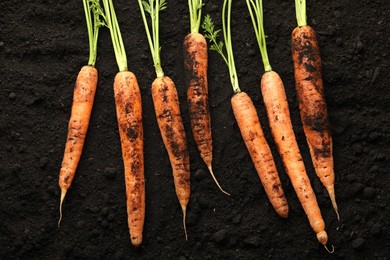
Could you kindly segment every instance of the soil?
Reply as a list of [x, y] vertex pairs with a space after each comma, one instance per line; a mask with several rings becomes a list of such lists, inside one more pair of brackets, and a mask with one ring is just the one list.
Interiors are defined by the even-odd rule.
[[[188, 210], [188, 243], [184, 238], [181, 209], [175, 195], [170, 164], [156, 122], [150, 89], [155, 74], [137, 2], [120, 0], [115, 3], [129, 62], [129, 69], [137, 75], [143, 98], [144, 122], [146, 193], [146, 215], [143, 245], [137, 249], [131, 246], [127, 226], [123, 169], [112, 85], [117, 68], [108, 30], [101, 30], [98, 49], [99, 83], [87, 138], [76, 176], [65, 200], [62, 225], [58, 229], [59, 205], [58, 175], [63, 155], [75, 79], [80, 68], [86, 64], [88, 56], [88, 40], [81, 1], [50, 0], [32, 1], [2, 0], [0, 6], [0, 145], [0, 259], [256, 259], [260, 258], [289, 259], [388, 259], [390, 254], [389, 230], [390, 158], [390, 96], [386, 79], [389, 74], [390, 18], [390, 2], [383, 0], [307, 1], [308, 23], [317, 30], [322, 59], [325, 90], [332, 129], [336, 179], [335, 185], [341, 220], [337, 220], [326, 191], [315, 175], [300, 121], [293, 72], [290, 35], [296, 25], [294, 1], [264, 1], [265, 23], [271, 64], [284, 80], [296, 136], [326, 224], [330, 243], [336, 251], [331, 255], [318, 243], [285, 172], [271, 137], [259, 87], [263, 67], [245, 1], [234, 1], [232, 14], [233, 42], [240, 85], [253, 99], [275, 158], [290, 210], [288, 219], [279, 218], [268, 201], [244, 144], [233, 116], [230, 103], [232, 93], [227, 68], [217, 53], [209, 52], [209, 97], [212, 121], [215, 174], [223, 188], [231, 193], [229, 197], [220, 192], [209, 175], [197, 151], [189, 126], [183, 71], [182, 42], [189, 30], [187, 3], [168, 1], [168, 8], [161, 15], [161, 52], [164, 72], [174, 80], [178, 89], [191, 158], [191, 198]], [[221, 1], [208, 0], [204, 7], [204, 14], [209, 13], [219, 28], [221, 24]]]

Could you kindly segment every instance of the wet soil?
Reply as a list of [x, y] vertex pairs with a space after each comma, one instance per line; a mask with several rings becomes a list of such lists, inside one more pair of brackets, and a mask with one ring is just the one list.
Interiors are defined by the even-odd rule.
[[[390, 32], [390, 2], [383, 0], [307, 1], [308, 23], [317, 30], [323, 66], [323, 76], [333, 138], [336, 181], [335, 186], [341, 221], [336, 219], [326, 191], [314, 173], [300, 120], [294, 82], [290, 35], [296, 25], [294, 1], [265, 1], [265, 27], [271, 64], [284, 80], [294, 127], [306, 167], [319, 203], [334, 253], [330, 254], [318, 243], [285, 172], [271, 136], [258, 83], [263, 71], [261, 59], [244, 0], [233, 3], [232, 24], [233, 43], [240, 85], [253, 99], [274, 156], [290, 209], [288, 220], [279, 218], [268, 201], [235, 122], [230, 103], [232, 93], [227, 68], [217, 53], [209, 53], [209, 98], [213, 133], [214, 171], [222, 187], [232, 194], [228, 197], [220, 192], [212, 180], [198, 153], [190, 131], [183, 64], [182, 43], [189, 30], [188, 13], [185, 1], [168, 1], [168, 9], [161, 14], [161, 53], [164, 72], [175, 81], [178, 90], [191, 158], [191, 195], [187, 220], [189, 241], [185, 241], [181, 219], [182, 215], [174, 190], [170, 164], [156, 123], [150, 88], [155, 76], [137, 1], [114, 1], [126, 48], [130, 69], [137, 77], [142, 92], [145, 150], [146, 214], [143, 245], [137, 249], [131, 246], [127, 226], [123, 169], [112, 84], [118, 70], [108, 30], [101, 30], [98, 52], [99, 83], [87, 138], [76, 176], [66, 198], [61, 228], [57, 227], [59, 204], [58, 175], [63, 155], [75, 79], [78, 72], [88, 59], [88, 40], [81, 1], [28, 1], [4, 0], [0, 3], [0, 215], [0, 259], [256, 259], [260, 258], [287, 259], [388, 259], [390, 254], [389, 230], [390, 158], [390, 97], [388, 88]], [[220, 28], [221, 1], [208, 0], [204, 7], [204, 13], [209, 13]]]

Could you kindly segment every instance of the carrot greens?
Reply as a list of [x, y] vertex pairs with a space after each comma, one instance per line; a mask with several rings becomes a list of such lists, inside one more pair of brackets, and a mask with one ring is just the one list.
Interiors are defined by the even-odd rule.
[[189, 11], [190, 15], [190, 21], [191, 33], [198, 33], [199, 31], [200, 23], [201, 19], [202, 7], [204, 5], [202, 0], [188, 0]]
[[[157, 77], [163, 77], [164, 73], [161, 66], [160, 52], [159, 33], [159, 12], [167, 8], [166, 4], [166, 0], [138, 0], [139, 5], [146, 32], [149, 45], [152, 56]], [[149, 13], [151, 22], [152, 35], [150, 32], [148, 22], [146, 17], [146, 13]]]
[[305, 26], [307, 25], [306, 10], [306, 0], [295, 0], [296, 13], [296, 17], [299, 28], [301, 26]]
[[265, 71], [272, 71], [272, 68], [269, 61], [267, 52], [266, 41], [266, 37], [264, 32], [263, 15], [262, 0], [246, 0], [246, 1], [252, 21], [254, 29], [260, 50]]
[[115, 55], [116, 59], [119, 69], [119, 71], [126, 71], [128, 70], [126, 53], [125, 50], [120, 30], [115, 11], [114, 6], [112, 0], [103, 0], [104, 10], [105, 8], [106, 21], [107, 25], [110, 30], [111, 37], [113, 45]]
[[225, 44], [226, 56], [223, 51], [224, 42], [217, 42], [218, 35], [221, 30], [215, 30], [214, 23], [209, 15], [206, 16], [202, 25], [202, 27], [205, 31], [205, 38], [209, 39], [211, 44], [210, 50], [216, 51], [221, 55], [228, 67], [229, 71], [230, 79], [234, 92], [237, 93], [241, 92], [238, 81], [238, 78], [234, 60], [232, 44], [231, 33], [231, 6], [232, 0], [224, 0], [223, 4], [222, 13], [222, 29]]
[[83, 0], [83, 4], [85, 15], [87, 27], [89, 42], [89, 56], [88, 65], [95, 66], [97, 54], [97, 45], [99, 30], [100, 26], [106, 26], [104, 19], [104, 14], [98, 0]]

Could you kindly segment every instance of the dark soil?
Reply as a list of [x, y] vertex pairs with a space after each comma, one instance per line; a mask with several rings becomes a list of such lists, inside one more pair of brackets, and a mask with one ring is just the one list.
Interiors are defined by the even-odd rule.
[[[191, 163], [191, 198], [188, 211], [188, 243], [184, 238], [181, 210], [175, 194], [170, 165], [156, 122], [150, 91], [151, 84], [155, 76], [137, 1], [114, 1], [126, 47], [130, 70], [136, 74], [142, 91], [145, 135], [146, 215], [143, 245], [135, 250], [130, 243], [127, 225], [123, 169], [112, 85], [117, 69], [108, 30], [101, 30], [98, 52], [99, 84], [87, 139], [75, 179], [64, 203], [64, 216], [61, 228], [57, 227], [59, 204], [58, 176], [64, 149], [75, 78], [88, 57], [88, 40], [81, 1], [28, 1], [3, 0], [0, 4], [0, 199], [0, 259], [43, 259], [256, 259], [263, 258], [286, 259], [319, 259], [334, 258], [357, 259], [388, 259], [390, 252], [389, 232], [390, 156], [390, 97], [388, 88], [390, 32], [390, 2], [383, 0], [308, 1], [308, 23], [317, 30], [323, 64], [323, 75], [333, 137], [336, 180], [335, 187], [342, 221], [337, 221], [326, 192], [314, 172], [300, 121], [294, 83], [290, 35], [296, 24], [293, 0], [265, 1], [265, 20], [271, 64], [284, 80], [296, 136], [326, 224], [330, 244], [334, 245], [336, 251], [331, 255], [318, 243], [283, 168], [271, 137], [259, 87], [259, 81], [263, 70], [260, 56], [244, 0], [234, 2], [232, 18], [234, 50], [241, 88], [253, 98], [276, 161], [290, 208], [289, 218], [285, 220], [278, 217], [268, 201], [241, 137], [230, 106], [231, 89], [227, 68], [216, 52], [209, 55], [209, 82], [214, 148], [214, 171], [223, 188], [232, 194], [229, 198], [217, 189], [198, 154], [189, 126], [183, 71], [182, 42], [189, 29], [187, 1], [168, 1], [168, 8], [161, 16], [162, 61], [166, 73], [176, 82], [189, 143]], [[208, 0], [204, 7], [204, 13], [210, 13], [219, 28], [221, 7], [218, 0]]]

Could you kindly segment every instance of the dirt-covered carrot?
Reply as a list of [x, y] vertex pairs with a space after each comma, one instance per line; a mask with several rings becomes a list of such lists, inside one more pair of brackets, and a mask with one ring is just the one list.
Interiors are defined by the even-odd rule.
[[208, 62], [207, 43], [205, 38], [199, 31], [203, 1], [201, 0], [189, 0], [188, 2], [190, 17], [190, 24], [191, 32], [185, 37], [183, 46], [184, 54], [184, 67], [186, 83], [188, 87], [187, 92], [187, 98], [192, 132], [201, 157], [208, 168], [213, 179], [221, 191], [228, 195], [230, 194], [222, 189], [215, 176], [212, 169], [212, 138], [210, 112], [208, 104], [208, 83], [207, 74]]
[[337, 206], [334, 185], [334, 165], [333, 158], [332, 139], [328, 116], [327, 107], [324, 94], [320, 54], [315, 32], [313, 28], [307, 25], [306, 16], [306, 0], [296, 0], [295, 3], [298, 26], [292, 31], [292, 57], [294, 65], [294, 72], [296, 84], [296, 89], [299, 102], [300, 113], [303, 126], [315, 171], [317, 175], [327, 190], [338, 219], [340, 219]]
[[221, 54], [228, 67], [230, 76], [230, 80], [233, 88], [234, 94], [231, 100], [232, 108], [242, 136], [253, 162], [264, 188], [267, 195], [276, 212], [282, 217], [286, 218], [288, 215], [288, 206], [281, 184], [270, 148], [265, 138], [256, 110], [250, 97], [245, 92], [241, 92], [239, 85], [234, 61], [230, 27], [231, 19], [231, 6], [232, 0], [224, 0], [222, 14], [223, 35], [226, 48], [226, 57], [223, 51], [223, 42], [217, 42], [217, 38], [219, 30], [215, 30], [212, 22], [210, 16], [206, 16], [202, 27], [205, 29], [206, 33], [205, 35], [212, 43], [211, 49], [216, 51]]
[[70, 187], [76, 172], [77, 167], [80, 160], [88, 128], [96, 91], [98, 78], [98, 72], [95, 66], [97, 54], [97, 43], [99, 31], [99, 27], [104, 24], [101, 19], [102, 12], [98, 0], [83, 0], [83, 4], [86, 20], [89, 42], [89, 56], [88, 65], [82, 67], [77, 77], [74, 89], [70, 120], [69, 121], [67, 138], [63, 160], [59, 176], [59, 186], [61, 190], [60, 203], [59, 209], [60, 213], [58, 227], [62, 219], [62, 206], [67, 192]]
[[112, 0], [103, 0], [107, 24], [110, 31], [114, 50], [119, 70], [114, 81], [114, 90], [116, 110], [118, 126], [120, 136], [123, 160], [125, 173], [126, 199], [128, 219], [128, 225], [131, 243], [136, 247], [141, 246], [143, 235], [142, 237], [145, 214], [145, 192], [143, 140], [142, 105], [140, 91], [137, 80], [134, 74], [128, 70], [126, 54], [121, 34]]
[[313, 190], [311, 186], [293, 129], [286, 95], [283, 83], [280, 77], [276, 72], [272, 70], [268, 57], [266, 45], [266, 38], [264, 33], [262, 0], [246, 0], [261, 54], [265, 72], [262, 77], [260, 86], [270, 125], [272, 134], [279, 153], [283, 161], [287, 173], [290, 178], [292, 184], [312, 227], [316, 233], [319, 240], [323, 245], [326, 245], [327, 239], [327, 235], [325, 231], [325, 225]]
[[[166, 0], [138, 0], [153, 61], [157, 76], [152, 85], [152, 95], [157, 121], [163, 141], [169, 157], [173, 172], [174, 182], [177, 196], [183, 212], [183, 223], [186, 241], [187, 240], [186, 221], [186, 211], [190, 196], [190, 164], [185, 131], [180, 112], [179, 101], [177, 91], [174, 82], [167, 76], [165, 76], [161, 66], [160, 55], [159, 30], [159, 12], [166, 8]], [[148, 22], [145, 13], [149, 13], [151, 21], [151, 29], [152, 33], [150, 33]]]

